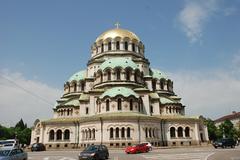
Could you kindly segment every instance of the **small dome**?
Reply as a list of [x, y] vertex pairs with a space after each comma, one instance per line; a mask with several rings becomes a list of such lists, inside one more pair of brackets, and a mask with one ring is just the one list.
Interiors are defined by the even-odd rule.
[[110, 89], [109, 89], [104, 92], [100, 97], [100, 99], [101, 99], [107, 96], [110, 97], [114, 97], [118, 95], [121, 95], [125, 97], [133, 96], [137, 98], [140, 96], [132, 90], [132, 89], [124, 87], [115, 87]]
[[152, 73], [152, 77], [154, 78], [161, 79], [161, 78], [168, 79], [167, 75], [160, 71], [156, 69], [151, 69]]
[[110, 68], [112, 69], [116, 67], [126, 68], [129, 67], [133, 69], [134, 71], [137, 67], [138, 68], [136, 64], [130, 59], [124, 58], [113, 58], [109, 59], [104, 62], [100, 65], [100, 68], [102, 71], [106, 69], [106, 68]]
[[117, 37], [124, 38], [128, 37], [128, 38], [132, 39], [136, 39], [137, 41], [141, 41], [140, 40], [137, 35], [130, 31], [124, 29], [116, 28], [114, 29], [112, 29], [107, 31], [103, 33], [97, 38], [95, 42], [97, 42], [101, 40], [103, 40], [103, 41], [107, 39], [107, 38], [111, 38], [113, 39]]
[[86, 78], [86, 72], [87, 71], [84, 70], [80, 71], [74, 74], [69, 78], [68, 82], [75, 81], [73, 80], [77, 81], [82, 80]]

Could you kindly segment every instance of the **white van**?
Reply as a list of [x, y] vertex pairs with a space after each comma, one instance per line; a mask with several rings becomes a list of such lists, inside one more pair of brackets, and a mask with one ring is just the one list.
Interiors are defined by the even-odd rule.
[[1, 150], [3, 148], [19, 148], [19, 141], [16, 139], [9, 139], [7, 140], [1, 140], [0, 142], [0, 146]]

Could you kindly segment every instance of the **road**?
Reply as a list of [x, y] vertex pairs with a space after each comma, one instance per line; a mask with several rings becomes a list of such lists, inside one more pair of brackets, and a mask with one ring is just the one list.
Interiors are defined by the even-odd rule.
[[[240, 160], [240, 146], [237, 147], [233, 149], [232, 148], [222, 149], [216, 149], [210, 146], [206, 147], [192, 147], [182, 148], [160, 149], [152, 149], [154, 150], [148, 153], [130, 154], [126, 154], [125, 155], [124, 150], [109, 150], [110, 155], [109, 159], [112, 160]], [[69, 150], [63, 151], [55, 151], [33, 152], [28, 152], [28, 154], [29, 160], [78, 160], [78, 155], [81, 151], [73, 150]]]

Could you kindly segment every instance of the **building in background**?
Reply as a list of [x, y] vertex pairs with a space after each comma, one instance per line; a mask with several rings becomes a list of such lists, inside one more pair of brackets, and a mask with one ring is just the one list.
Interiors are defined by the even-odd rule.
[[232, 114], [226, 115], [217, 119], [214, 121], [216, 125], [217, 126], [221, 125], [225, 120], [230, 120], [233, 124], [236, 129], [240, 129], [240, 112], [233, 111]]
[[150, 62], [145, 56], [145, 47], [138, 36], [129, 30], [122, 29], [118, 27], [105, 32], [100, 35], [91, 46], [91, 57], [87, 64], [87, 68], [72, 75], [64, 84], [64, 94], [58, 99], [53, 111], [53, 118], [45, 121], [36, 120], [32, 132], [31, 143], [40, 142], [45, 144], [47, 148], [68, 148], [85, 147], [91, 144], [98, 144], [102, 143], [110, 147], [123, 147], [134, 144], [144, 142], [149, 142], [156, 146], [174, 146], [197, 145], [208, 141], [207, 129], [199, 117], [185, 117], [185, 106], [180, 102], [181, 98], [174, 93], [173, 86], [173, 81], [165, 74], [161, 71], [150, 67]]

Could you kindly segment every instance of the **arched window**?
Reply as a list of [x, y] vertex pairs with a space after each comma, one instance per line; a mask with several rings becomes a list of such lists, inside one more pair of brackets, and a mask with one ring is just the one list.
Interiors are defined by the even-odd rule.
[[135, 52], [135, 45], [136, 44], [132, 43], [132, 51]]
[[150, 108], [150, 112], [152, 115], [153, 111], [153, 106], [151, 104]]
[[104, 44], [102, 42], [101, 48], [101, 52], [104, 52]]
[[149, 136], [151, 139], [152, 136], [151, 127], [149, 130]]
[[75, 83], [73, 84], [74, 88], [74, 92], [78, 91], [77, 90], [77, 84]]
[[120, 97], [118, 100], [118, 110], [122, 110], [122, 106], [121, 99]]
[[156, 89], [156, 80], [153, 80], [152, 83], [152, 88], [154, 92]]
[[103, 80], [103, 75], [101, 71], [100, 76], [100, 82], [104, 81]]
[[49, 138], [50, 142], [52, 140], [54, 140], [54, 130], [51, 130], [49, 133]]
[[164, 80], [161, 80], [160, 82], [160, 86], [161, 90], [164, 90]]
[[117, 69], [116, 72], [117, 76], [117, 80], [120, 80], [121, 78], [121, 73], [120, 69]]
[[131, 131], [129, 126], [127, 129], [127, 138], [130, 138], [131, 136]]
[[169, 79], [167, 82], [167, 87], [168, 91], [171, 91], [171, 81]]
[[69, 140], [70, 138], [70, 131], [68, 129], [64, 131], [64, 140]]
[[124, 138], [125, 136], [125, 129], [126, 128], [122, 127], [121, 132], [121, 137]]
[[127, 40], [124, 44], [124, 49], [127, 50], [128, 50], [128, 44]]
[[111, 79], [111, 71], [109, 69], [107, 72], [107, 80], [110, 81]]
[[175, 133], [175, 129], [176, 128], [172, 127], [170, 129], [170, 136], [171, 138], [176, 137]]
[[113, 138], [113, 130], [114, 132], [113, 128], [110, 128], [110, 138]]
[[120, 42], [118, 40], [116, 43], [116, 50], [119, 50], [120, 48]]
[[106, 102], [106, 111], [109, 111], [109, 99], [107, 99]]
[[115, 135], [117, 139], [118, 137], [119, 139], [119, 128], [117, 126], [116, 131]]
[[86, 114], [90, 113], [89, 112], [89, 108], [87, 106], [86, 108]]
[[148, 138], [148, 129], [146, 127], [145, 132], [145, 137]]
[[57, 138], [56, 136], [57, 140], [62, 140], [62, 131], [61, 130], [57, 130]]
[[130, 81], [130, 70], [126, 70], [126, 80], [129, 81]]
[[182, 127], [178, 127], [177, 134], [178, 132], [178, 137], [183, 137], [183, 128]]
[[67, 116], [69, 116], [70, 112], [69, 108], [68, 110], [67, 108]]
[[90, 128], [88, 131], [89, 136], [88, 136], [91, 140], [92, 136], [92, 132]]
[[137, 79], [138, 75], [138, 72], [136, 71], [135, 70], [134, 77], [135, 82], [138, 82], [138, 77]]
[[92, 132], [93, 134], [92, 138], [95, 139], [95, 129], [93, 129]]
[[185, 137], [190, 137], [190, 129], [191, 128], [187, 127], [185, 129]]
[[134, 100], [130, 99], [130, 109], [132, 112], [133, 108], [133, 101]]
[[108, 51], [112, 50], [111, 49], [111, 42], [108, 42]]
[[85, 85], [85, 83], [83, 82], [81, 82], [81, 91], [84, 91]]

